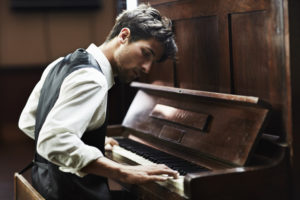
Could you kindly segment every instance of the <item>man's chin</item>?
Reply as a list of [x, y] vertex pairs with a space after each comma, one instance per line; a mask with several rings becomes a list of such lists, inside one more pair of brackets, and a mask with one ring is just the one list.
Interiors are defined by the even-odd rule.
[[127, 84], [132, 82], [133, 81], [137, 80], [139, 78], [133, 78], [121, 76], [118, 77], [118, 78], [121, 83], [123, 83]]

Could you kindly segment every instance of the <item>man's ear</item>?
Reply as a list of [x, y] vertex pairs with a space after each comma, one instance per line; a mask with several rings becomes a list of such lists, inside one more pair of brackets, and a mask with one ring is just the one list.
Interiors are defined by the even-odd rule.
[[130, 29], [125, 27], [126, 28], [122, 28], [118, 36], [118, 39], [122, 45], [123, 44], [125, 43], [129, 40], [130, 34]]

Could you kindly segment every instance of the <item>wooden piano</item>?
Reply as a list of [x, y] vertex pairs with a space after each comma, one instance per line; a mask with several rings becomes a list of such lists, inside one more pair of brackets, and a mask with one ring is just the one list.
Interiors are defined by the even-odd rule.
[[125, 188], [136, 195], [141, 199], [210, 199], [273, 199], [284, 199], [287, 195], [283, 190], [286, 185], [286, 175], [281, 173], [280, 169], [285, 165], [285, 144], [280, 142], [278, 137], [270, 135], [264, 132], [264, 128], [267, 122], [271, 108], [268, 104], [255, 97], [235, 95], [184, 89], [135, 82], [130, 85], [135, 87], [138, 91], [123, 121], [122, 125], [109, 127], [107, 135], [116, 136], [121, 146], [115, 146], [111, 152], [106, 152], [107, 156], [115, 161], [132, 165], [139, 164], [145, 165], [153, 163], [163, 163], [180, 172], [180, 179], [171, 179], [165, 182], [158, 182], [141, 185], [120, 184]]

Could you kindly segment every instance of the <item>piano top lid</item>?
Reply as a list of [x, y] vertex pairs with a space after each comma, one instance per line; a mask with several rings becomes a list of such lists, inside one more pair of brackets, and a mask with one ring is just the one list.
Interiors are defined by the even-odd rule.
[[136, 131], [144, 138], [155, 138], [164, 142], [179, 145], [187, 149], [191, 149], [195, 152], [206, 155], [222, 162], [237, 166], [242, 166], [246, 164], [253, 149], [258, 140], [269, 114], [270, 106], [256, 97], [252, 97], [183, 89], [134, 82], [130, 85], [139, 89], [122, 123], [123, 126]]

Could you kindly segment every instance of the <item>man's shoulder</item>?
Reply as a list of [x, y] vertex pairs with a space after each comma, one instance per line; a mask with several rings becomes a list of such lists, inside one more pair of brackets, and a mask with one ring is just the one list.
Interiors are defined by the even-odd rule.
[[84, 84], [93, 83], [98, 85], [102, 87], [106, 87], [107, 83], [106, 79], [103, 73], [96, 69], [87, 65], [87, 66], [74, 71], [68, 75], [65, 79], [65, 82], [75, 82], [78, 84]]

